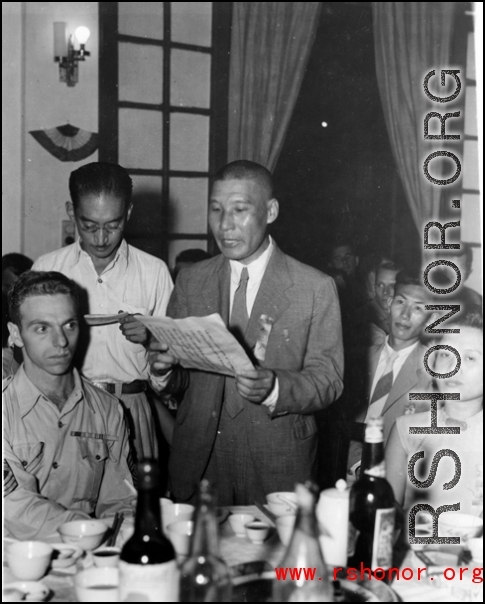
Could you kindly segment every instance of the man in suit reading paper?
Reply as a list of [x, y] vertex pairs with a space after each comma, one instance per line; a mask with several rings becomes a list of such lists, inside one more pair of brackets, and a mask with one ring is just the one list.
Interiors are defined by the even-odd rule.
[[222, 254], [180, 272], [168, 309], [168, 315], [174, 318], [219, 314], [253, 359], [255, 368], [233, 378], [199, 371], [181, 369], [165, 344], [152, 342], [150, 357], [151, 371], [158, 376], [170, 374], [168, 389], [187, 388], [177, 414], [169, 471], [172, 494], [180, 501], [192, 500], [202, 476], [216, 483], [220, 505], [251, 504], [273, 491], [293, 490], [296, 481], [302, 481], [315, 475], [317, 427], [312, 413], [331, 404], [342, 392], [343, 358], [340, 313], [335, 285], [330, 277], [285, 255], [267, 233], [267, 226], [276, 220], [279, 210], [278, 202], [273, 196], [272, 176], [262, 165], [242, 160], [228, 164], [216, 175], [209, 203], [209, 225]]

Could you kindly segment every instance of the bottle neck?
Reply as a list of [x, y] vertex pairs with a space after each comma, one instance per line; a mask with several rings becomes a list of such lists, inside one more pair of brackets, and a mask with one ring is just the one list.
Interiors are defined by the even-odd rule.
[[135, 520], [135, 533], [142, 534], [162, 535], [161, 528], [161, 519], [160, 506], [157, 485], [151, 487], [138, 490], [138, 497]]
[[385, 477], [384, 452], [384, 446], [382, 441], [378, 442], [365, 442], [363, 449], [361, 469], [361, 473], [365, 473], [381, 477]]
[[211, 554], [218, 557], [219, 548], [216, 516], [214, 507], [211, 497], [202, 496], [201, 501], [197, 510], [195, 519], [191, 555], [194, 556], [199, 556]]

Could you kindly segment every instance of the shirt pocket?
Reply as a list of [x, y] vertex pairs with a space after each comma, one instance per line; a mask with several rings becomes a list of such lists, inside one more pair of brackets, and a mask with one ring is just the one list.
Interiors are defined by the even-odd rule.
[[120, 304], [119, 310], [122, 310], [130, 314], [135, 314], [150, 315], [150, 311], [148, 307], [140, 305], [142, 304], [141, 300], [134, 300], [138, 303], [134, 305], [131, 301], [123, 300]]
[[81, 464], [84, 469], [78, 479], [76, 488], [79, 500], [90, 500], [94, 506], [97, 500], [100, 487], [104, 472], [105, 464], [110, 455], [109, 448], [104, 440], [84, 437], [77, 438], [81, 460]]
[[44, 457], [44, 442], [33, 443], [17, 444], [12, 447], [14, 453], [20, 461], [23, 468], [26, 472], [33, 474], [41, 467]]
[[313, 415], [306, 415], [296, 414], [293, 426], [293, 431], [294, 435], [297, 439], [302, 440], [306, 439], [312, 436], [317, 433], [317, 424], [315, 419]]

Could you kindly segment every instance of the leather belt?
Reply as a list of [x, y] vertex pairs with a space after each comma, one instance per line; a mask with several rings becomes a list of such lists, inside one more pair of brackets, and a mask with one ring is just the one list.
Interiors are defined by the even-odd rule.
[[114, 383], [98, 382], [94, 382], [94, 385], [106, 391], [111, 394], [119, 394], [121, 388], [121, 394], [135, 394], [144, 392], [147, 388], [147, 382], [143, 380], [136, 380], [129, 383]]

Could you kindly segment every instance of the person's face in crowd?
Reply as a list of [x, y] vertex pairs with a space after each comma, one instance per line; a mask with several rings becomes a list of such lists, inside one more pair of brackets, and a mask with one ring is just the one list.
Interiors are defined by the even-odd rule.
[[380, 268], [377, 272], [375, 282], [375, 297], [376, 301], [381, 308], [387, 312], [388, 312], [394, 293], [394, 288], [396, 280], [396, 276], [398, 271], [384, 268]]
[[8, 326], [15, 345], [21, 347], [27, 373], [31, 376], [60, 376], [69, 372], [77, 344], [79, 333], [79, 325], [75, 303], [70, 295], [62, 294], [40, 295], [26, 297], [20, 307], [20, 327], [10, 322]]
[[[442, 379], [436, 379], [437, 390], [442, 393], [460, 393], [460, 402], [456, 404], [475, 401], [481, 402], [483, 394], [483, 332], [475, 327], [460, 326], [460, 334], [446, 334], [438, 344], [450, 346], [458, 351], [461, 358], [461, 366], [457, 373], [450, 378]], [[457, 357], [453, 352], [440, 348], [434, 355], [434, 372], [441, 374], [453, 372], [457, 365]]]
[[91, 256], [96, 265], [96, 260], [107, 264], [113, 259], [122, 240], [125, 226], [131, 214], [132, 204], [127, 205], [123, 199], [111, 193], [89, 194], [80, 198], [76, 209], [71, 202], [67, 203], [66, 208], [71, 220], [75, 221], [80, 235], [82, 248]]
[[275, 221], [279, 212], [278, 203], [275, 199], [268, 199], [268, 190], [258, 181], [249, 180], [229, 179], [215, 182], [211, 194], [209, 208], [209, 225], [221, 252], [226, 258], [240, 261], [244, 264], [248, 264], [257, 259], [264, 251], [269, 243], [266, 231], [267, 225]]
[[419, 338], [425, 327], [433, 321], [438, 313], [431, 313], [425, 309], [427, 295], [427, 291], [423, 286], [398, 284], [390, 307], [391, 327], [390, 338], [391, 344], [394, 350], [398, 350], [403, 349], [415, 343]]
[[352, 276], [357, 268], [359, 259], [353, 252], [350, 246], [345, 245], [334, 248], [331, 259], [331, 266], [336, 269], [343, 271], [347, 276]]

